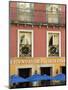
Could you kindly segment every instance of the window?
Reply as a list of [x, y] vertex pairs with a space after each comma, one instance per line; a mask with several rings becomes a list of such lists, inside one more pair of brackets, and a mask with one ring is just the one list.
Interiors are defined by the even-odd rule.
[[48, 31], [47, 36], [47, 56], [61, 56], [61, 44], [60, 46], [61, 42], [60, 40], [61, 40], [60, 32], [54, 31], [56, 32], [52, 31]]
[[19, 30], [18, 33], [18, 57], [33, 57], [33, 31], [31, 30]]
[[60, 10], [59, 5], [48, 4], [46, 5], [46, 9], [47, 21], [49, 23], [58, 23], [59, 21], [59, 8]]
[[17, 16], [18, 20], [23, 21], [31, 21], [33, 17], [33, 3], [17, 3]]

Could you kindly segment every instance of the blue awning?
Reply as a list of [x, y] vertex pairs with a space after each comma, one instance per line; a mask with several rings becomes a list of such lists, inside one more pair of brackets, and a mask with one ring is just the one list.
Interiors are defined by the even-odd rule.
[[65, 75], [63, 74], [59, 74], [57, 75], [53, 77], [52, 76], [52, 80], [56, 80], [65, 81]]
[[45, 74], [43, 75], [42, 76], [42, 80], [51, 80], [52, 77], [49, 76]]
[[27, 81], [23, 78], [16, 75], [12, 75], [10, 78], [10, 83], [17, 83], [21, 82], [25, 82]]
[[38, 81], [42, 80], [42, 76], [39, 74], [35, 74], [25, 79], [29, 82]]
[[24, 78], [16, 75], [12, 75], [10, 78], [10, 83], [19, 83], [23, 82], [21, 83], [26, 82], [31, 82], [44, 80], [59, 80], [63, 81], [61, 80], [65, 81], [65, 75], [63, 74], [59, 74], [53, 77], [46, 75], [47, 74], [42, 75], [38, 74], [35, 74], [29, 77], [24, 79]]

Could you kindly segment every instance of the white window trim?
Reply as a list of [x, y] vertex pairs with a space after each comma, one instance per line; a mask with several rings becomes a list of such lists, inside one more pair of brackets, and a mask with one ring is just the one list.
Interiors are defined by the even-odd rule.
[[[47, 36], [46, 34], [47, 38], [47, 46], [46, 44], [47, 51], [46, 49], [47, 53], [47, 57], [61, 57], [61, 32], [59, 31], [47, 31]], [[59, 33], [59, 56], [48, 56], [48, 33]]]
[[20, 31], [25, 32], [31, 32], [32, 34], [32, 53], [31, 57], [35, 56], [34, 55], [34, 51], [33, 46], [34, 48], [34, 40], [33, 36], [34, 38], [33, 34], [33, 30], [28, 30], [22, 29], [18, 29], [18, 40], [17, 44], [18, 42], [17, 53], [18, 58], [19, 56], [19, 33]]

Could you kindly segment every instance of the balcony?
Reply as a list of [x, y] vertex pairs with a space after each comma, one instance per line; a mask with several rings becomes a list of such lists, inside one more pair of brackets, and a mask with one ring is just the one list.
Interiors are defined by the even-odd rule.
[[25, 10], [20, 8], [11, 7], [10, 10], [10, 23], [14, 23], [23, 24], [27, 24], [40, 25], [57, 25], [61, 26], [59, 25], [64, 26], [65, 24], [65, 12], [59, 12], [51, 11], [37, 10], [28, 10], [30, 9]]

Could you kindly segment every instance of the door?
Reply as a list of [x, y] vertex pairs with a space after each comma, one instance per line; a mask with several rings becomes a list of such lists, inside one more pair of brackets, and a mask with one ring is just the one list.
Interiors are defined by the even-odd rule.
[[[61, 69], [61, 73], [65, 75], [66, 78], [66, 66], [62, 66]], [[62, 86], [63, 85], [66, 85], [66, 79], [65, 81], [61, 81]]]
[[[40, 69], [41, 71], [41, 75], [47, 74], [45, 75], [51, 76], [52, 71], [52, 67], [42, 67]], [[50, 80], [42, 80], [41, 82], [41, 86], [47, 86], [51, 85], [50, 81], [51, 82]]]
[[66, 66], [62, 66], [61, 69], [61, 73], [66, 75]]
[[[19, 68], [18, 71], [19, 76], [25, 78], [26, 78], [32, 75], [32, 69], [30, 68]], [[26, 87], [31, 87], [32, 85], [32, 83], [28, 82], [24, 82], [26, 83], [19, 83], [18, 85], [19, 89], [21, 86], [21, 88]]]

